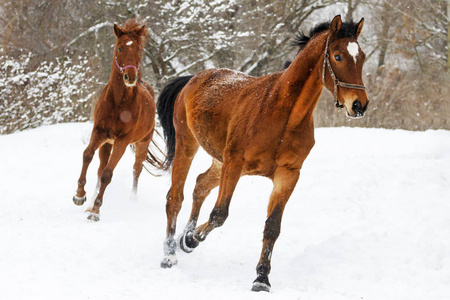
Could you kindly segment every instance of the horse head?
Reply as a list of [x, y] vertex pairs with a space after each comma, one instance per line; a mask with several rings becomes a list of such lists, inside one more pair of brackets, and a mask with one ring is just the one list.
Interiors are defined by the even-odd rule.
[[322, 75], [324, 86], [333, 93], [337, 107], [345, 107], [348, 116], [352, 118], [358, 118], [363, 117], [369, 102], [362, 79], [362, 69], [365, 59], [365, 54], [362, 50], [357, 40], [360, 35], [364, 22], [364, 18], [357, 23], [352, 22], [342, 23], [340, 15], [334, 18], [330, 24], [324, 54], [324, 58]]
[[135, 19], [126, 22], [125, 27], [121, 28], [118, 24], [114, 24], [114, 32], [117, 39], [114, 51], [114, 58], [116, 67], [122, 75], [125, 86], [130, 87], [134, 87], [140, 77], [140, 64], [144, 45], [148, 37], [148, 31], [144, 24], [140, 23]]

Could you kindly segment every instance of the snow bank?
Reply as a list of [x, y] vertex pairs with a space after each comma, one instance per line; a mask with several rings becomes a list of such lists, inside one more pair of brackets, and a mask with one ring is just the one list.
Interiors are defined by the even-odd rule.
[[[259, 177], [243, 177], [238, 185], [230, 208], [230, 215], [224, 226], [216, 230], [191, 254], [178, 253], [179, 265], [167, 271], [159, 267], [165, 235], [165, 195], [171, 182], [168, 175], [157, 178], [142, 172], [137, 201], [130, 201], [133, 155], [129, 150], [118, 166], [105, 195], [101, 221], [97, 224], [88, 222], [82, 208], [73, 205], [72, 198], [81, 166], [81, 154], [88, 141], [91, 123], [53, 125], [0, 137], [0, 196], [0, 280], [2, 284], [0, 299], [191, 299], [383, 299], [450, 299], [450, 131], [407, 132], [375, 129], [321, 128], [316, 130], [316, 145], [304, 165], [300, 180], [287, 206], [283, 219], [282, 232], [274, 250], [270, 279], [273, 287], [270, 294], [250, 293], [260, 252], [266, 208], [271, 188], [270, 180]], [[186, 185], [186, 198], [177, 226], [180, 232], [187, 221], [190, 208], [190, 198], [197, 175], [209, 166], [210, 160], [202, 151], [196, 158]], [[97, 157], [89, 168], [87, 190], [90, 196], [95, 186], [98, 163]], [[204, 205], [199, 221], [207, 220], [217, 194], [215, 189]]]

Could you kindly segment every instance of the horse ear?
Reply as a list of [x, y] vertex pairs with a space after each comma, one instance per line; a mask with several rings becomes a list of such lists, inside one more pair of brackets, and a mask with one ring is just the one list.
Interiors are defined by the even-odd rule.
[[357, 39], [360, 35], [363, 27], [364, 22], [364, 18], [363, 17], [357, 25], [356, 34]]
[[331, 35], [335, 35], [341, 28], [342, 23], [340, 14], [339, 16], [338, 14], [337, 16], [335, 16], [330, 24], [330, 31]]
[[114, 32], [117, 38], [120, 38], [124, 33], [124, 32], [122, 28], [116, 24], [114, 24]]
[[137, 35], [140, 36], [144, 33], [145, 29], [145, 25], [143, 25], [143, 26], [136, 30]]

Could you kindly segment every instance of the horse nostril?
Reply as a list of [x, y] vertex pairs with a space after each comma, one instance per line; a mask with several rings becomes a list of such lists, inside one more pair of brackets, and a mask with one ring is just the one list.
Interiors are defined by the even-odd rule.
[[126, 75], [125, 73], [124, 78], [126, 81], [129, 81], [129, 77], [127, 73]]
[[352, 105], [352, 109], [354, 112], [355, 113], [361, 113], [363, 112], [363, 108], [361, 102], [359, 100], [355, 100]]

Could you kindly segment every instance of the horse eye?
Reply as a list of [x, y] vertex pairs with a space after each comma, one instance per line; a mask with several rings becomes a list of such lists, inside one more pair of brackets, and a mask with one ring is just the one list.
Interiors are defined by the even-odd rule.
[[334, 57], [336, 61], [342, 61], [342, 56], [340, 55], [335, 55]]
[[122, 52], [121, 47], [118, 47], [118, 52]]

